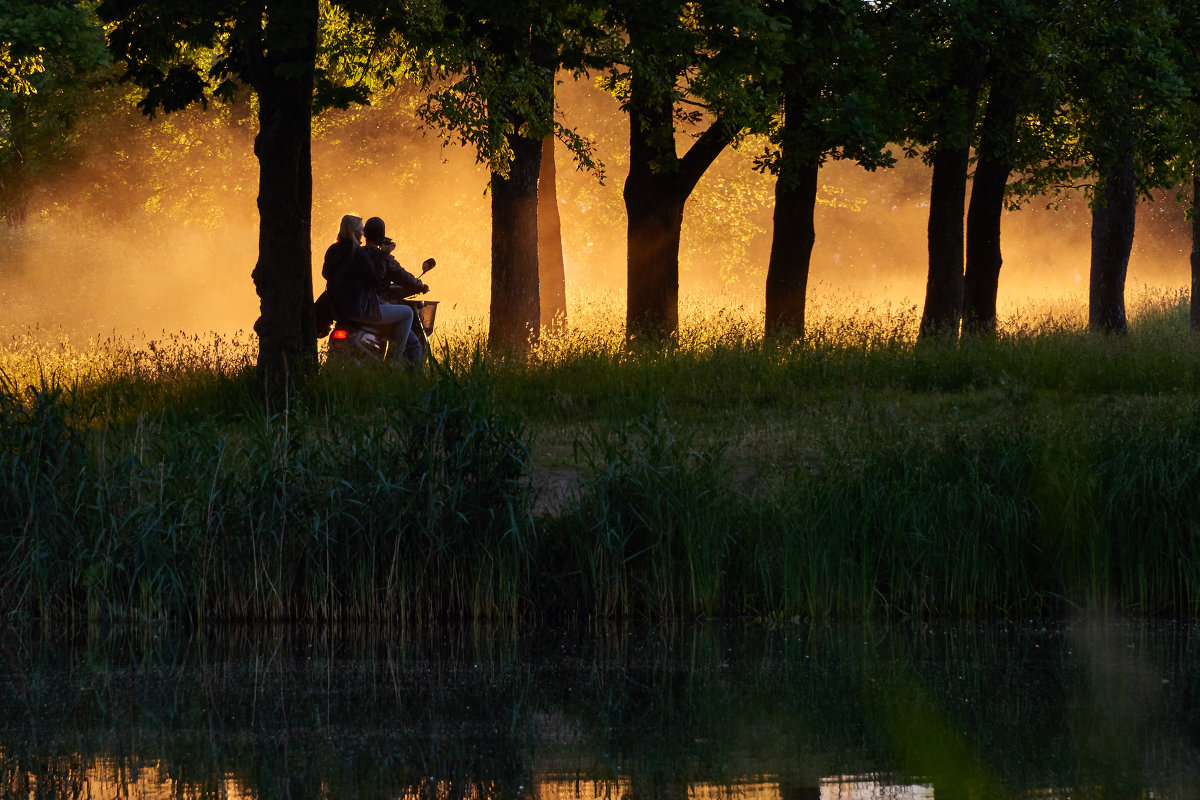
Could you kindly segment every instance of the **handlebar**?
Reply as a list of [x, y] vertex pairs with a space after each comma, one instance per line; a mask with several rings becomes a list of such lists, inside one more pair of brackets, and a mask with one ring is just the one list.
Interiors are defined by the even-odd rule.
[[428, 291], [428, 286], [424, 291], [418, 292], [412, 292], [407, 290], [398, 284], [389, 284], [383, 291], [382, 294], [389, 302], [399, 302], [413, 298]]
[[[399, 302], [414, 297], [419, 294], [423, 294], [429, 291], [428, 285], [421, 291], [415, 292], [407, 291], [397, 283], [391, 283], [381, 291], [382, 296], [390, 302]], [[437, 265], [434, 258], [428, 258], [422, 264], [422, 269], [418, 276], [418, 280]]]

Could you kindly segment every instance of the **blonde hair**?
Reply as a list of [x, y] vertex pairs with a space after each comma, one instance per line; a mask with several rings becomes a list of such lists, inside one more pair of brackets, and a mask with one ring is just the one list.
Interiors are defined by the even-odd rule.
[[337, 240], [356, 241], [363, 233], [363, 221], [361, 217], [353, 215], [344, 215], [341, 221]]

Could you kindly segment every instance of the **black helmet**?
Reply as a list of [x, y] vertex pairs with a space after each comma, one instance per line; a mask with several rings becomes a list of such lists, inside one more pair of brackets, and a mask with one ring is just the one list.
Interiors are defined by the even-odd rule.
[[380, 217], [370, 217], [364, 224], [364, 235], [367, 241], [376, 243], [383, 242], [385, 231], [385, 223]]

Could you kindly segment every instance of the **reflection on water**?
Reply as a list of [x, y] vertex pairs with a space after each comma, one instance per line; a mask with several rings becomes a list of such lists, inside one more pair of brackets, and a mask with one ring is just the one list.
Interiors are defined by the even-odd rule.
[[1195, 695], [1200, 685], [1200, 632], [1193, 625], [1083, 621], [1061, 626], [821, 626], [740, 624], [682, 630], [548, 631], [511, 636], [478, 629], [425, 635], [302, 630], [227, 630], [188, 637], [151, 631], [89, 632], [69, 639], [12, 633], [0, 637], [0, 795], [4, 798], [153, 798], [455, 800], [525, 798], [529, 800], [654, 799], [832, 800], [836, 798], [1200, 798], [1200, 753]]
[[[199, 797], [207, 795], [178, 784], [155, 763], [134, 768], [111, 761], [105, 764], [95, 764], [83, 770], [76, 780], [65, 784], [51, 780], [43, 785], [33, 776], [28, 785], [5, 787], [9, 797], [51, 797], [122, 798], [126, 800], [174, 800], [181, 797]], [[898, 800], [920, 800], [934, 797], [933, 787], [897, 782], [884, 776], [840, 777], [821, 779], [819, 785], [800, 787], [762, 781], [744, 783], [688, 785], [685, 796], [694, 800], [868, 800], [873, 797]], [[601, 781], [570, 777], [543, 775], [535, 778], [526, 795], [534, 800], [616, 800], [633, 797], [631, 781], [623, 778], [612, 781]], [[398, 795], [396, 800], [427, 800], [431, 798], [481, 798], [490, 796], [484, 786], [475, 786], [465, 793], [456, 791], [453, 784], [431, 780]], [[230, 800], [250, 800], [257, 795], [230, 776], [216, 782], [210, 796]]]

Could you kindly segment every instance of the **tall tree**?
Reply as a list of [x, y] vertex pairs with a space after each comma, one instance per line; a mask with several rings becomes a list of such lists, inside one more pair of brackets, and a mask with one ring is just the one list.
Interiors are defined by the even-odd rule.
[[446, 0], [441, 7], [444, 15], [430, 25], [409, 27], [412, 40], [428, 43], [432, 58], [425, 63], [425, 84], [438, 86], [422, 109], [422, 115], [476, 150], [478, 158], [489, 166], [492, 204], [492, 277], [488, 348], [499, 351], [524, 353], [537, 335], [541, 321], [540, 284], [538, 253], [538, 182], [542, 164], [543, 141], [553, 133], [565, 138], [576, 157], [587, 166], [592, 164], [588, 143], [555, 121], [553, 88], [557, 69], [582, 69], [593, 39], [601, 38], [594, 24], [592, 5], [581, 0], [514, 0], [500, 4], [487, 0]]
[[[1043, 140], [1043, 147], [1038, 147], [1038, 130], [1052, 131], [1060, 97], [1051, 97], [1045, 90], [1040, 70], [1048, 61], [1053, 42], [1046, 32], [1050, 27], [1051, 17], [1058, 4], [1040, 0], [996, 1], [987, 3], [987, 17], [992, 35], [988, 51], [985, 77], [987, 98], [976, 146], [976, 161], [966, 220], [963, 333], [991, 335], [996, 332], [998, 285], [1002, 265], [1001, 224], [1010, 177], [1017, 168], [1028, 170], [1047, 158], [1052, 142]], [[1046, 121], [1040, 125], [1029, 124], [1030, 120]]]
[[963, 322], [963, 334], [994, 334], [997, 326], [997, 303], [999, 280], [1003, 259], [1001, 244], [1001, 224], [1006, 187], [1015, 165], [1004, 145], [1013, 138], [1017, 122], [1018, 104], [1011, 85], [997, 80], [990, 87], [986, 104], [966, 220]]
[[908, 137], [910, 155], [919, 152], [932, 169], [927, 231], [928, 267], [925, 298], [918, 338], [957, 337], [962, 315], [964, 283], [964, 220], [969, 159], [985, 62], [986, 22], [980, 0], [948, 0], [937, 3], [898, 3], [893, 15], [898, 51], [906, 55], [899, 75], [915, 76], [908, 87], [914, 114]]
[[803, 337], [805, 330], [807, 290], [812, 251], [816, 240], [815, 211], [822, 154], [806, 143], [806, 113], [812, 94], [790, 76], [791, 69], [786, 71], [789, 77], [781, 94], [780, 156], [778, 160], [771, 247], [765, 286], [765, 332], [767, 336], [779, 338]]
[[[625, 32], [627, 44], [610, 74], [608, 85], [618, 96], [630, 120], [630, 168], [623, 190], [628, 220], [627, 251], [627, 334], [628, 338], [672, 336], [678, 328], [679, 246], [685, 203], [701, 177], [724, 148], [736, 138], [747, 115], [745, 88], [755, 67], [756, 34], [774, 28], [774, 21], [748, 0], [710, 0], [684, 3], [679, 0], [616, 0], [610, 5], [615, 24]], [[677, 153], [676, 123], [705, 126], [682, 156]]]
[[781, 71], [772, 84], [777, 100], [769, 133], [773, 147], [758, 164], [777, 175], [772, 241], [766, 281], [766, 335], [776, 337], [804, 336], [806, 296], [812, 249], [816, 240], [815, 213], [820, 168], [827, 158], [850, 158], [869, 169], [892, 164], [877, 103], [881, 89], [879, 40], [871, 34], [878, 34], [882, 16], [873, 5], [857, 0], [783, 0], [770, 8], [782, 24], [779, 53]]
[[[1096, 159], [1097, 183], [1092, 205], [1092, 216], [1089, 283], [1089, 330], [1107, 333], [1123, 333], [1128, 329], [1124, 293], [1129, 259], [1134, 241], [1138, 182], [1133, 149], [1128, 136], [1118, 135], [1113, 142], [1115, 152], [1098, 155]], [[1115, 124], [1128, 124], [1127, 120], [1113, 117]]]
[[[551, 95], [554, 70], [552, 42], [532, 31], [521, 43], [527, 47], [524, 57], [540, 75], [535, 76], [531, 93], [533, 103], [506, 101], [493, 97], [489, 99], [489, 122], [503, 126], [511, 159], [506, 168], [493, 166], [491, 178], [492, 208], [492, 281], [489, 320], [489, 349], [524, 352], [531, 340], [537, 337], [541, 322], [538, 235], [538, 182], [542, 161], [542, 144], [552, 126]], [[501, 68], [516, 71], [516, 58]], [[529, 107], [538, 109], [527, 117], [521, 109]]]
[[1134, 235], [1138, 193], [1172, 183], [1182, 141], [1180, 111], [1188, 90], [1171, 44], [1176, 22], [1168, 3], [1161, 0], [1123, 0], [1117, 3], [1099, 4], [1081, 1], [1069, 4], [1062, 34], [1069, 68], [1065, 106], [1069, 110], [1086, 164], [1094, 182], [1092, 189], [1092, 220], [1089, 304], [1089, 329], [1099, 332], [1124, 333], [1127, 329], [1124, 295], [1126, 276]]
[[[318, 107], [365, 100], [367, 89], [361, 84], [346, 86], [338, 82], [334, 68], [317, 65], [322, 16], [317, 0], [102, 0], [98, 13], [110, 27], [110, 49], [127, 67], [126, 77], [146, 91], [140, 105], [148, 115], [177, 110], [213, 97], [230, 98], [240, 84], [250, 87], [258, 98], [259, 129], [253, 147], [260, 166], [258, 203], [260, 226], [258, 259], [251, 274], [260, 302], [260, 316], [253, 327], [259, 338], [258, 373], [269, 404], [280, 403], [295, 380], [315, 367], [317, 354], [313, 302], [310, 219], [312, 200], [310, 144], [312, 115]], [[338, 7], [325, 6], [326, 19], [339, 13]]]
[[1190, 178], [1191, 188], [1190, 197], [1185, 193], [1180, 193], [1188, 202], [1188, 213], [1192, 228], [1192, 243], [1190, 256], [1191, 278], [1190, 329], [1194, 335], [1200, 332], [1200, 269], [1200, 19], [1185, 0], [1175, 0], [1174, 5], [1176, 30], [1172, 40], [1175, 46], [1175, 59], [1188, 92], [1183, 106], [1182, 123], [1183, 144], [1179, 165], [1180, 181], [1185, 182]]

